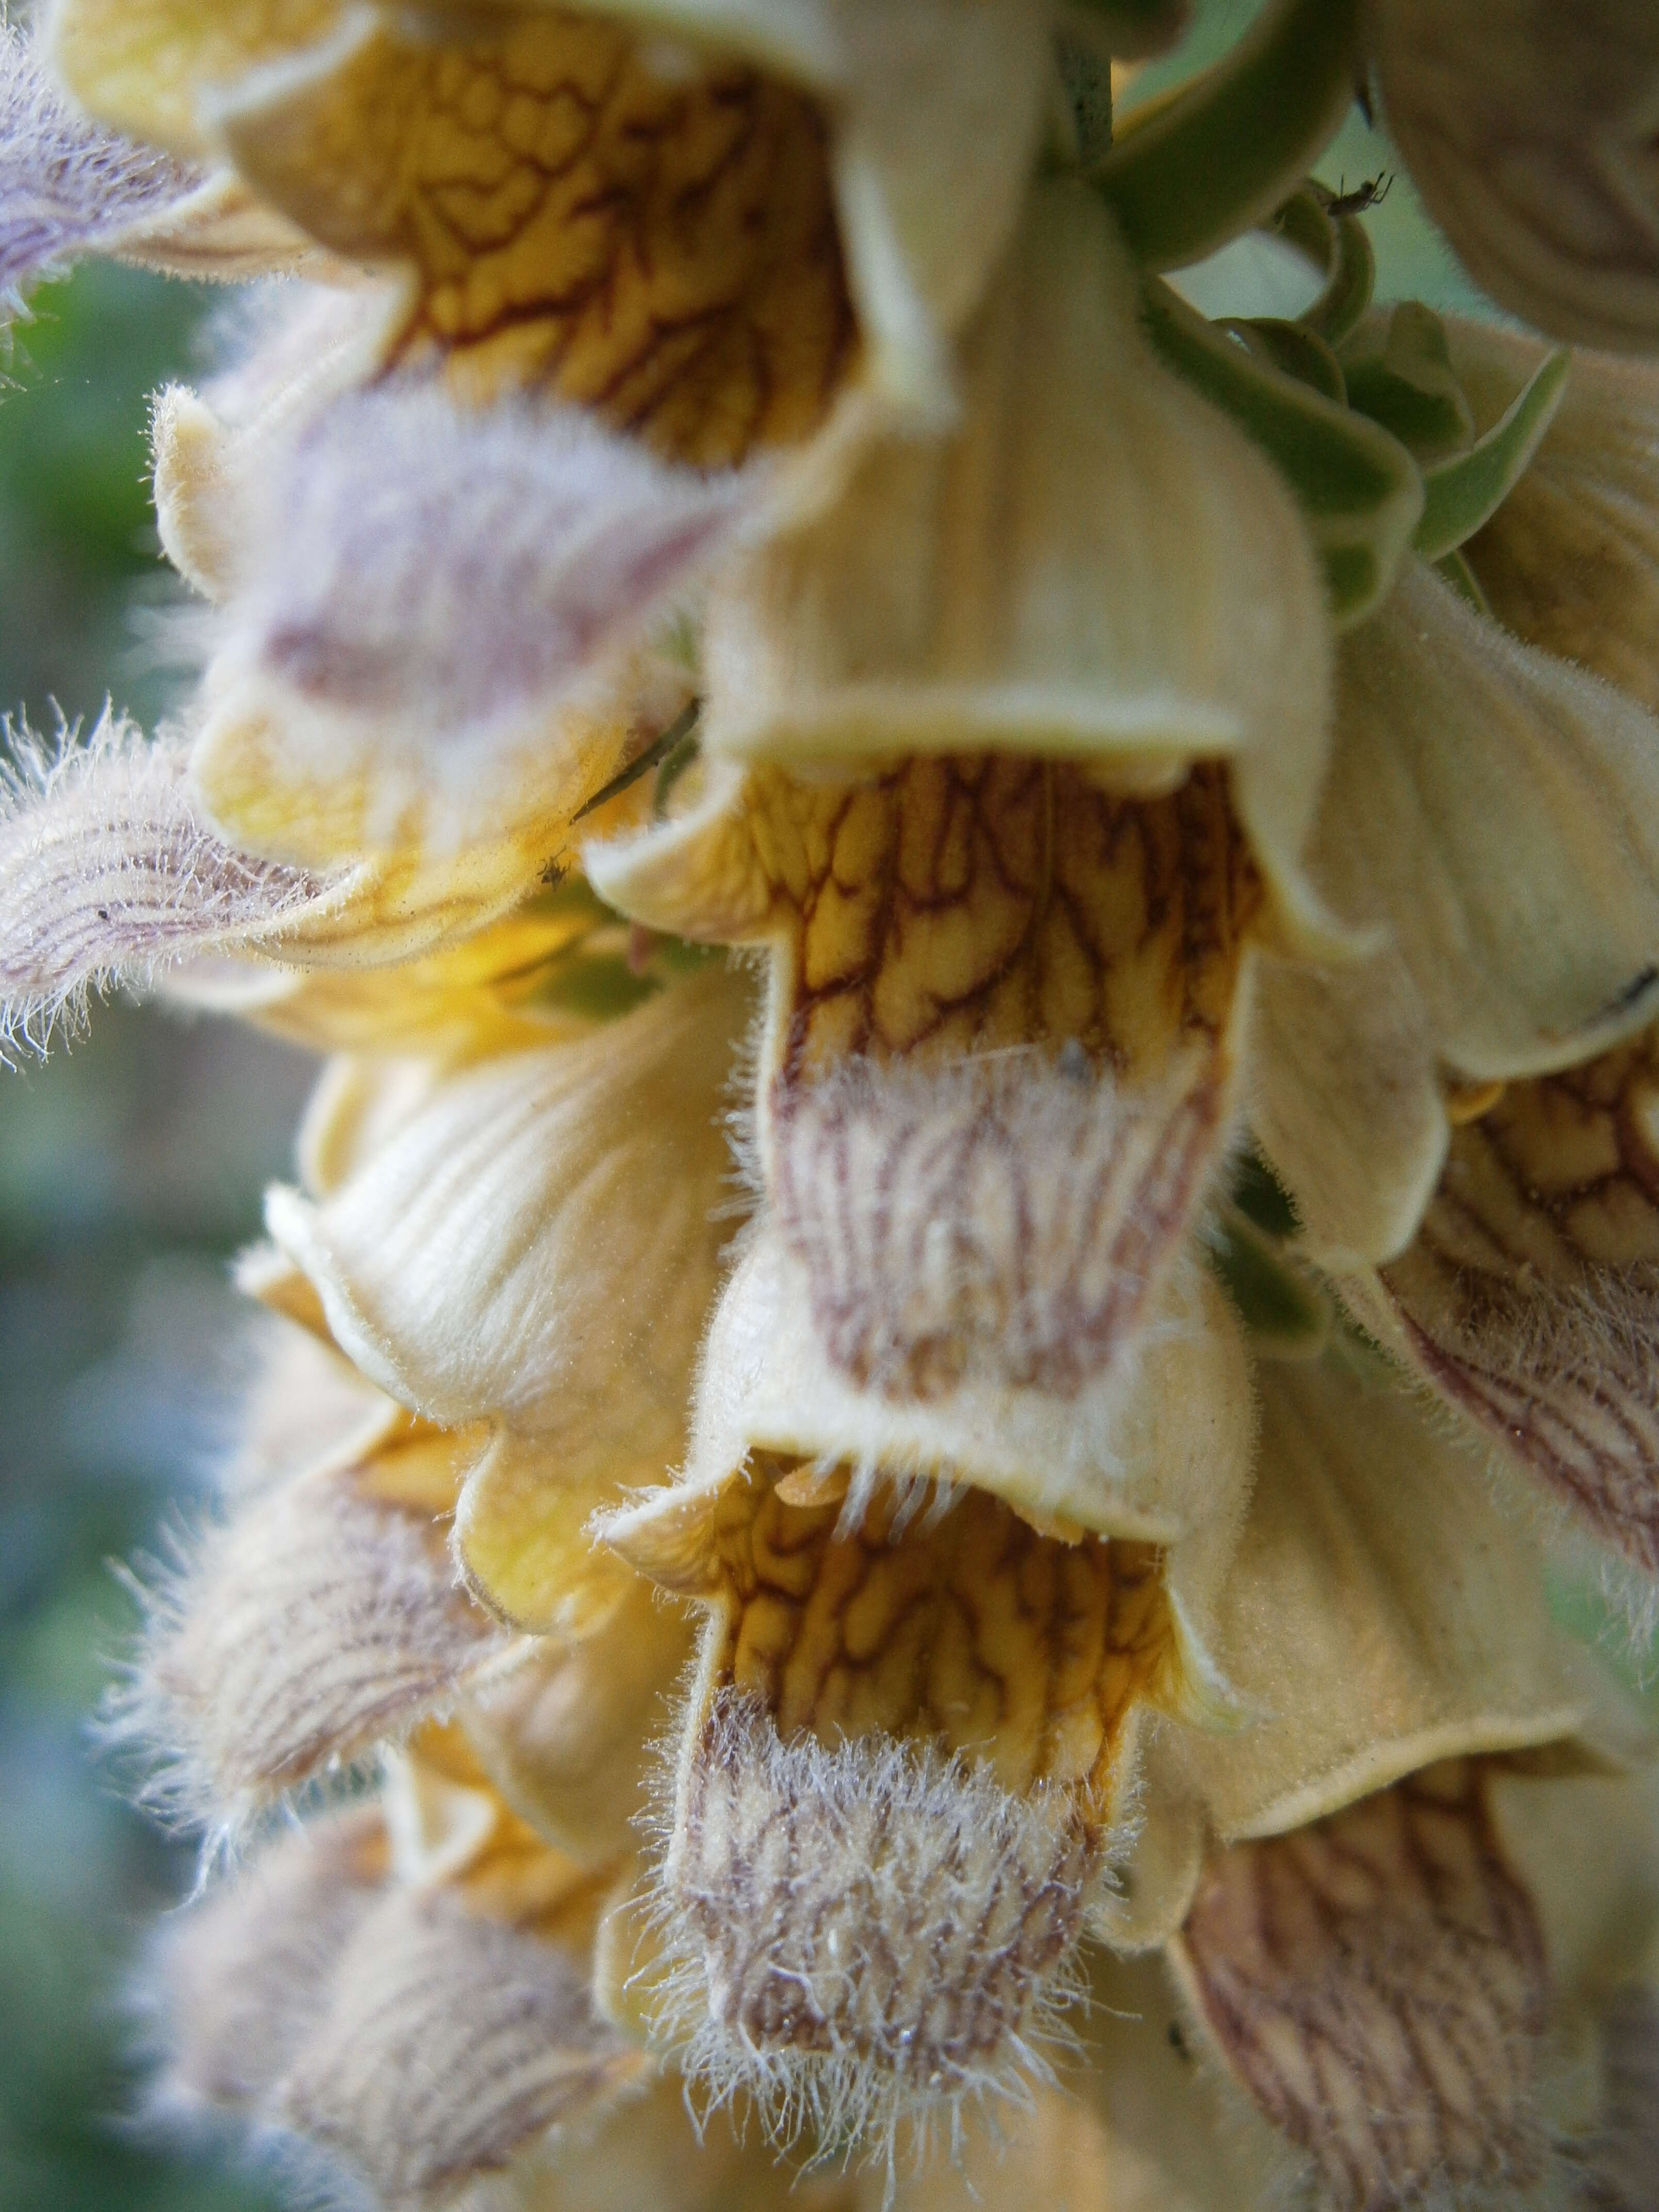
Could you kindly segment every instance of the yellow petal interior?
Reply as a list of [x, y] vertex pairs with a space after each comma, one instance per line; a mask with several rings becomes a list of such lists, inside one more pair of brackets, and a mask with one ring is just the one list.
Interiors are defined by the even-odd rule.
[[78, 98], [100, 118], [120, 129], [189, 154], [203, 151], [205, 142], [198, 107], [203, 88], [226, 82], [325, 34], [339, 17], [340, 0], [60, 0], [50, 25], [53, 61]]
[[1631, 1043], [1558, 1074], [1510, 1085], [1500, 1095], [1487, 1091], [1482, 1109], [1458, 1115], [1449, 1160], [1413, 1253], [1389, 1270], [1389, 1279], [1422, 1283], [1428, 1267], [1479, 1271], [1518, 1281], [1530, 1271], [1558, 1282], [1572, 1279], [1587, 1267], [1659, 1263], [1659, 1031], [1650, 1030]]
[[390, 366], [441, 359], [458, 389], [476, 403], [526, 388], [556, 392], [684, 461], [711, 467], [814, 428], [852, 360], [855, 340], [834, 212], [824, 119], [810, 100], [739, 64], [702, 65], [687, 52], [672, 66], [613, 24], [538, 8], [458, 36], [415, 38], [389, 23], [320, 60], [314, 77], [234, 109], [227, 128], [235, 159], [260, 190], [324, 243], [350, 255], [411, 262], [416, 273], [408, 320], [392, 346]]
[[982, 1763], [1006, 1789], [1023, 1793], [1042, 1781], [1081, 1785], [1102, 1811], [1109, 1808], [1131, 1717], [1142, 1700], [1171, 1692], [1179, 1663], [1160, 1548], [1145, 1543], [1045, 1535], [989, 1493], [969, 1490], [941, 1514], [915, 1517], [916, 1498], [896, 1486], [879, 1486], [854, 1533], [843, 1533], [836, 1502], [799, 1504], [805, 1469], [761, 1455], [753, 1480], [732, 1483], [720, 1494], [692, 1555], [640, 1561], [671, 1586], [697, 1591], [721, 1620], [715, 1680], [759, 1697], [784, 1738], [807, 1730], [825, 1744], [871, 1733], [935, 1741]]
[[1202, 764], [1170, 796], [1147, 799], [1115, 796], [1080, 769], [1040, 761], [979, 756], [912, 760], [871, 781], [826, 787], [762, 768], [745, 779], [738, 820], [722, 812], [654, 860], [648, 842], [600, 870], [601, 889], [684, 934], [780, 942], [788, 965], [781, 1013], [789, 1073], [809, 1073], [848, 1054], [941, 1060], [1013, 1045], [1074, 1041], [1119, 1075], [1159, 1068], [1175, 1045], [1224, 1033], [1262, 890], [1218, 768]]

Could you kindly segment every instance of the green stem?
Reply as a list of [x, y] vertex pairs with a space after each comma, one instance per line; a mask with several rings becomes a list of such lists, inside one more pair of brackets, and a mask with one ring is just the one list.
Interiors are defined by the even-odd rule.
[[1148, 267], [1160, 271], [1195, 262], [1267, 219], [1299, 183], [1340, 126], [1352, 100], [1357, 76], [1358, 0], [1273, 0], [1231, 54], [1137, 122], [1133, 114], [1121, 122], [1116, 143], [1093, 175], [1137, 257]]

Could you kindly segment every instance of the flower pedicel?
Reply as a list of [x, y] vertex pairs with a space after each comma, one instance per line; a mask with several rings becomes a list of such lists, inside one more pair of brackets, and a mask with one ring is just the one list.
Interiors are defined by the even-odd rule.
[[[215, 1523], [160, 1584], [114, 1722], [149, 1751], [151, 1799], [206, 1835], [210, 1881], [155, 1951], [165, 2098], [392, 2208], [1157, 2207], [1646, 2206], [1659, 2125], [1659, 1818], [1642, 1721], [1547, 1603], [1550, 1550], [1596, 1545], [1645, 1584], [1659, 1571], [1659, 664], [1652, 644], [1659, 425], [1659, 51], [1646, 6], [1270, 0], [1228, 56], [1113, 125], [1113, 67], [1178, 40], [1185, 11], [1152, 0], [658, 0], [655, 5], [57, 0], [30, 40], [7, 33], [0, 258], [12, 287], [85, 251], [265, 283], [240, 353], [155, 408], [156, 509], [167, 551], [209, 605], [201, 687], [176, 727], [15, 744], [0, 844], [7, 1035], [37, 1046], [112, 984], [239, 1014], [329, 1056], [242, 1289], [266, 1310], [264, 1357]], [[1452, 246], [1538, 339], [1374, 301], [1364, 213], [1310, 179], [1358, 88], [1378, 100]], [[1304, 313], [1207, 322], [1171, 277], [1252, 231], [1309, 264]]]

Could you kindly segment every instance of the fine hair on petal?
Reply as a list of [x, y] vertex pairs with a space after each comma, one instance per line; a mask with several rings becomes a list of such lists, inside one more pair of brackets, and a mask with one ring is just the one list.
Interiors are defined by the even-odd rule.
[[687, 1740], [671, 1803], [666, 1787], [651, 1818], [657, 1837], [651, 1909], [662, 1952], [651, 2003], [689, 2078], [720, 2108], [749, 2100], [769, 2139], [810, 2159], [894, 2166], [902, 2135], [924, 2157], [939, 2124], [955, 2134], [967, 2110], [988, 2099], [1023, 2097], [1073, 2043], [1066, 2016], [1083, 1995], [1077, 1960], [1089, 1896], [1105, 1876], [1112, 1841], [1062, 1790], [1012, 1795], [984, 1771], [932, 1745], [871, 1735], [827, 1746], [809, 1735], [783, 1741], [758, 1699], [727, 1689]]
[[137, 726], [106, 708], [88, 738], [65, 724], [51, 740], [9, 719], [3, 724], [9, 757], [0, 761], [0, 1060], [9, 1061], [21, 1046], [43, 1055], [56, 1029], [82, 1030], [91, 995], [118, 987], [143, 992], [173, 963], [217, 947], [274, 946], [307, 915], [331, 904], [337, 894], [333, 880], [236, 850], [202, 817], [190, 793], [183, 752], [167, 740], [148, 741]]
[[76, 256], [112, 242], [181, 200], [198, 180], [190, 171], [156, 150], [114, 137], [75, 110], [40, 63], [33, 39], [15, 26], [0, 21], [0, 314], [16, 314], [22, 307], [22, 288], [33, 280], [59, 274]]

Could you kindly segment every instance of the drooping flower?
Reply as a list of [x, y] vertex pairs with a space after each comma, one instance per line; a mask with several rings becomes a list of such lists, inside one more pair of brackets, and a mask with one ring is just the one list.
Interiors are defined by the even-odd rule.
[[[1443, 120], [1526, 119], [1551, 44], [1520, 9], [1455, 31], [1408, 7], [1276, 0], [1220, 65], [1112, 136], [1109, 61], [1174, 34], [1164, 0], [674, 0], [672, 6], [258, 7], [59, 0], [50, 51], [105, 125], [204, 167], [198, 250], [237, 218], [304, 280], [220, 377], [157, 406], [157, 507], [168, 550], [214, 610], [202, 694], [164, 746], [110, 734], [23, 779], [0, 836], [0, 956], [23, 1031], [112, 980], [238, 1012], [332, 1054], [244, 1285], [283, 1318], [223, 1511], [158, 1591], [125, 1708], [171, 1761], [174, 1803], [261, 1856], [182, 1920], [171, 1946], [172, 2092], [325, 2159], [392, 2206], [765, 2205], [801, 2185], [822, 2203], [1190, 2205], [1620, 2203], [1652, 1988], [1653, 1834], [1641, 1729], [1549, 1610], [1543, 1548], [1511, 1461], [1577, 1494], [1601, 1534], [1652, 1565], [1650, 1047], [1659, 951], [1645, 378], [1370, 302], [1363, 223], [1307, 175], [1366, 64], [1470, 258], [1529, 179], [1437, 160]], [[1629, 215], [1624, 283], [1592, 267], [1571, 226], [1509, 225], [1544, 325], [1643, 333], [1640, 72], [1595, 174]], [[1206, 323], [1163, 277], [1260, 225], [1310, 259], [1322, 289], [1302, 317]], [[1419, 1370], [1504, 1449], [1494, 1470], [1414, 1401]], [[1608, 1827], [1579, 1896], [1565, 1894], [1559, 1837], [1589, 1807]], [[1550, 580], [1602, 502], [1607, 582]], [[764, 963], [765, 1001], [706, 955], [712, 943]], [[1184, 2024], [1170, 2043], [1153, 1952], [1173, 1966]], [[1030, 2098], [999, 2162], [997, 2094]]]

